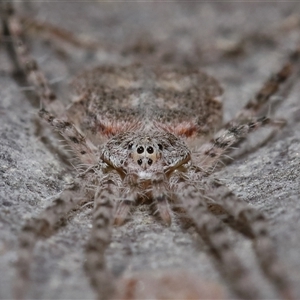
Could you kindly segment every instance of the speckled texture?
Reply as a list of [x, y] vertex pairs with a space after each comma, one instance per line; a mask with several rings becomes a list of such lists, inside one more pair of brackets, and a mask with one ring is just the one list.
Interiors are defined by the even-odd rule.
[[[105, 47], [94, 56], [72, 48], [68, 60], [61, 60], [53, 45], [33, 43], [33, 52], [51, 80], [63, 78], [55, 87], [65, 97], [66, 85], [74, 73], [84, 67], [107, 62], [119, 63], [133, 61], [135, 56], [153, 61], [159, 56], [162, 63], [197, 64], [216, 77], [225, 89], [225, 119], [232, 117], [270, 73], [277, 70], [284, 57], [295, 44], [300, 30], [282, 31], [278, 29], [287, 17], [300, 11], [300, 5], [296, 3], [188, 3], [78, 3], [65, 1], [60, 3], [42, 3], [34, 4], [38, 18], [61, 26], [78, 34], [99, 40]], [[0, 58], [0, 140], [0, 274], [0, 299], [10, 299], [13, 280], [17, 246], [17, 235], [25, 219], [35, 215], [44, 208], [63, 187], [64, 182], [70, 180], [70, 173], [60, 161], [58, 156], [50, 151], [35, 134], [36, 127], [33, 121], [36, 113], [9, 74], [9, 63], [1, 47]], [[270, 230], [278, 253], [295, 285], [297, 294], [300, 299], [300, 234], [298, 229], [300, 224], [299, 178], [300, 170], [300, 82], [298, 81], [276, 115], [287, 120], [287, 126], [267, 145], [238, 159], [217, 174], [232, 191], [265, 214], [270, 221]], [[177, 219], [170, 228], [165, 227], [152, 216], [147, 214], [147, 207], [139, 207], [132, 220], [123, 227], [114, 229], [114, 239], [107, 252], [108, 265], [116, 275], [140, 271], [183, 269], [224, 288], [224, 297], [232, 296], [208, 253], [206, 246], [193, 231], [184, 231]], [[32, 267], [32, 283], [29, 293], [30, 299], [91, 299], [95, 297], [83, 269], [84, 247], [91, 225], [91, 208], [87, 206], [71, 213], [63, 227], [53, 236], [47, 240], [38, 242], [35, 251], [35, 261]], [[265, 299], [277, 297], [257, 267], [251, 247], [251, 242], [228, 228], [239, 254], [251, 271]], [[235, 57], [219, 57], [213, 46], [220, 42], [238, 40], [250, 34], [270, 34], [271, 38], [253, 39], [243, 47], [244, 52]], [[144, 37], [148, 43], [142, 52], [138, 52], [136, 46]], [[249, 147], [262, 137], [260, 132], [249, 141]], [[148, 55], [149, 45], [155, 49], [154, 54]], [[107, 53], [106, 48], [113, 49]]]

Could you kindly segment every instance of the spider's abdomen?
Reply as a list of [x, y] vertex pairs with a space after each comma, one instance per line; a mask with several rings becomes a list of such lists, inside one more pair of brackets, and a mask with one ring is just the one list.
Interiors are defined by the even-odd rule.
[[115, 136], [128, 131], [145, 129], [149, 124], [178, 136], [186, 138], [198, 134], [202, 135], [214, 130], [219, 126], [222, 119], [222, 105], [220, 98], [223, 92], [217, 81], [210, 76], [197, 70], [189, 70], [161, 68], [146, 68], [142, 66], [133, 65], [126, 67], [100, 67], [84, 72], [74, 80], [73, 85], [77, 98], [69, 109], [70, 118], [75, 115], [76, 120], [71, 120], [82, 128], [109, 137]]

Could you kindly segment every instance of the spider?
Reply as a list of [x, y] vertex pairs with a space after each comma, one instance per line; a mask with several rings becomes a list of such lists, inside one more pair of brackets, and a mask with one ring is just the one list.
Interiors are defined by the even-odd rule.
[[[291, 76], [293, 66], [298, 60], [298, 50], [292, 53], [280, 70], [266, 81], [257, 93], [235, 117], [225, 124], [221, 124], [222, 112], [221, 96], [223, 91], [216, 79], [199, 70], [132, 64], [128, 66], [101, 66], [83, 72], [74, 79], [72, 85], [76, 95], [71, 105], [65, 108], [51, 89], [45, 76], [29, 53], [21, 38], [22, 34], [13, 34], [8, 21], [14, 17], [12, 10], [2, 16], [4, 34], [15, 42], [7, 47], [16, 69], [26, 74], [26, 80], [34, 86], [42, 104], [39, 116], [64, 138], [80, 163], [76, 169], [78, 173], [73, 182], [39, 215], [26, 221], [20, 236], [20, 247], [17, 270], [16, 298], [23, 298], [29, 277], [29, 265], [31, 253], [37, 240], [52, 234], [59, 222], [73, 209], [83, 202], [93, 201], [93, 226], [86, 248], [86, 271], [99, 299], [112, 297], [115, 288], [113, 279], [105, 263], [105, 251], [110, 242], [113, 225], [122, 226], [136, 205], [146, 203], [157, 208], [153, 210], [168, 227], [172, 222], [177, 208], [187, 216], [200, 235], [210, 247], [222, 265], [236, 295], [245, 298], [259, 298], [259, 292], [250, 282], [247, 271], [234, 252], [223, 223], [209, 208], [211, 203], [218, 204], [237, 224], [241, 224], [253, 240], [253, 246], [263, 271], [284, 298], [292, 298], [291, 286], [276, 256], [268, 230], [267, 222], [264, 215], [237, 197], [212, 176], [218, 162], [235, 146], [242, 142], [253, 131], [265, 125], [276, 125], [276, 120], [256, 115], [268, 105], [268, 101]], [[220, 129], [212, 135], [214, 128]]]

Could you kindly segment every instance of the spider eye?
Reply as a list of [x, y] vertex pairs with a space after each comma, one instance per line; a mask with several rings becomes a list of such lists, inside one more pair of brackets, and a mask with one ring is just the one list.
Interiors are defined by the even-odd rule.
[[133, 146], [133, 143], [131, 143], [128, 145], [128, 149], [131, 150]]
[[140, 165], [142, 164], [142, 159], [140, 159], [136, 162]]
[[158, 144], [159, 149], [162, 150], [163, 148], [164, 147], [160, 144]]
[[153, 161], [152, 159], [148, 159], [148, 164], [151, 165], [152, 165]]
[[149, 146], [147, 149], [147, 152], [150, 154], [152, 154], [154, 151], [153, 147]]
[[144, 152], [144, 149], [141, 145], [139, 148], [138, 146], [137, 153], [140, 154]]

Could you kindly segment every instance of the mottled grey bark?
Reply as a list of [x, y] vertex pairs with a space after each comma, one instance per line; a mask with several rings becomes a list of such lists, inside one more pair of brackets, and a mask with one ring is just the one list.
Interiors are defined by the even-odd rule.
[[[296, 3], [152, 3], [80, 3], [64, 1], [60, 3], [34, 3], [37, 18], [60, 26], [77, 34], [90, 37], [100, 42], [105, 47], [95, 55], [67, 46], [67, 59], [56, 51], [62, 45], [54, 43], [32, 43], [32, 51], [50, 80], [63, 79], [53, 87], [66, 99], [65, 87], [75, 72], [86, 66], [90, 67], [98, 63], [128, 63], [138, 58], [177, 64], [198, 65], [218, 79], [225, 89], [225, 120], [233, 116], [271, 73], [277, 71], [288, 52], [295, 46], [299, 33], [299, 21], [300, 5]], [[9, 72], [11, 67], [1, 46], [0, 59], [0, 177], [0, 299], [11, 299], [17, 246], [17, 236], [25, 220], [41, 211], [63, 187], [65, 181], [70, 181], [70, 173], [61, 162], [59, 156], [49, 150], [36, 133], [36, 109], [31, 106]], [[275, 116], [288, 120], [286, 125], [267, 145], [236, 160], [217, 174], [231, 190], [251, 205], [263, 212], [269, 220], [271, 232], [278, 255], [286, 267], [300, 299], [300, 234], [298, 229], [300, 224], [299, 176], [300, 172], [300, 84], [298, 80]], [[227, 286], [215, 267], [205, 245], [192, 230], [185, 231], [178, 220], [169, 228], [158, 222], [142, 205], [135, 213], [132, 220], [122, 227], [114, 229], [114, 239], [107, 252], [107, 261], [114, 274], [129, 274], [134, 271], [177, 269], [197, 274], [205, 280]], [[35, 261], [32, 265], [32, 279], [29, 297], [40, 299], [92, 299], [94, 295], [83, 269], [85, 244], [91, 227], [91, 209], [87, 206], [79, 211], [72, 212], [64, 225], [54, 236], [37, 244], [35, 251]], [[239, 255], [250, 270], [264, 298], [273, 298], [277, 295], [268, 284], [257, 265], [250, 241], [235, 231], [228, 229]], [[240, 40], [246, 39], [233, 53], [219, 57], [219, 49]], [[262, 138], [263, 133], [257, 133], [247, 144], [248, 149]], [[225, 297], [232, 294], [225, 289]], [[42, 135], [49, 135], [51, 131], [47, 130]]]

